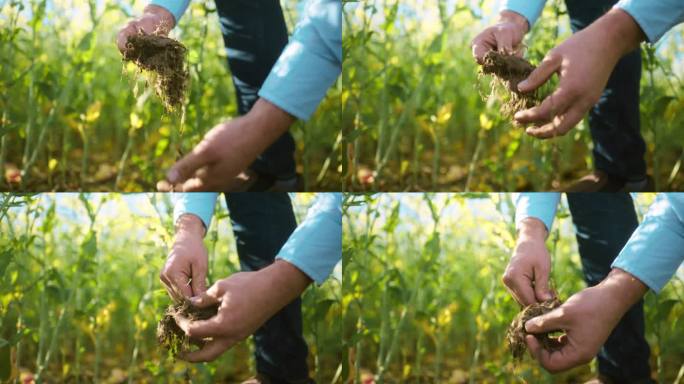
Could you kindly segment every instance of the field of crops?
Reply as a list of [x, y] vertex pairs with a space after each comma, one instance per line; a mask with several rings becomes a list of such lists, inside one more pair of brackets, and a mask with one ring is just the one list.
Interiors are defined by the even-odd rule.
[[[526, 135], [501, 114], [501, 102], [494, 96], [484, 102], [482, 94], [490, 94], [487, 79], [478, 79], [478, 68], [471, 54], [470, 41], [494, 20], [499, 1], [371, 0], [358, 3], [347, 3], [344, 9], [343, 126], [345, 140], [344, 175], [345, 187], [351, 190], [386, 191], [488, 191], [547, 190], [563, 186], [592, 171], [591, 139], [586, 121], [562, 138], [542, 142]], [[643, 70], [641, 86], [641, 111], [642, 133], [647, 144], [646, 162], [659, 190], [681, 190], [684, 180], [681, 165], [684, 154], [684, 122], [681, 112], [684, 108], [684, 85], [682, 81], [684, 28], [680, 25], [654, 46], [643, 45]], [[526, 39], [528, 60], [537, 64], [549, 50], [571, 34], [563, 0], [548, 1], [542, 16]]]
[[[483, 382], [576, 383], [596, 375], [594, 365], [580, 367], [557, 376], [549, 375], [527, 356], [521, 363], [515, 364], [506, 346], [505, 331], [520, 308], [501, 283], [501, 277], [515, 245], [514, 207], [510, 194], [415, 194], [378, 194], [355, 197], [345, 214], [343, 244], [343, 296], [345, 360], [349, 365], [350, 375], [360, 382], [391, 383], [401, 382], [422, 383], [479, 383]], [[662, 383], [681, 382], [684, 371], [684, 328], [680, 325], [684, 311], [684, 277], [681, 271], [658, 296], [648, 292], [645, 301], [647, 338], [651, 347], [653, 377]], [[573, 227], [566, 203], [559, 211], [547, 244], [553, 259], [552, 278], [560, 298], [565, 299], [584, 287]], [[636, 201], [640, 218], [653, 199], [653, 195], [639, 195]]]
[[[151, 191], [176, 158], [178, 149], [186, 153], [216, 124], [236, 115], [237, 108], [214, 2], [210, 0], [193, 1], [190, 9], [172, 34], [187, 46], [191, 80], [182, 133], [180, 113], [166, 113], [156, 96], [137, 79], [133, 64], [123, 65], [114, 40], [119, 28], [131, 17], [139, 15], [147, 1], [45, 0], [15, 1], [2, 1], [0, 8], [0, 60], [3, 64], [0, 73], [0, 174], [0, 190], [50, 191], [54, 190], [115, 191]], [[339, 137], [339, 88], [333, 87], [315, 115], [306, 123], [298, 123], [293, 129], [297, 144], [298, 171], [303, 174], [306, 188], [321, 190], [335, 189], [340, 184], [338, 175], [339, 149], [332, 149]], [[296, 24], [299, 9], [296, 0], [281, 1], [290, 32]]]
[[[170, 300], [159, 280], [159, 273], [172, 242], [173, 228], [170, 212], [172, 205], [169, 194], [44, 194], [24, 197], [0, 194], [0, 281], [0, 370], [3, 382], [11, 372], [23, 380], [32, 377], [38, 382], [101, 382], [105, 383], [174, 382], [237, 382], [253, 375], [252, 342], [242, 342], [213, 363], [191, 364], [172, 360], [157, 344], [155, 333], [157, 324]], [[341, 352], [340, 338], [341, 328], [329, 325], [340, 316], [340, 273], [322, 285], [308, 288], [303, 297], [304, 333], [309, 345], [311, 375], [319, 382], [330, 382], [339, 368]], [[205, 239], [210, 257], [208, 280], [213, 282], [239, 269], [229, 217], [223, 203]], [[293, 201], [299, 222], [312, 202], [312, 196], [300, 194]]]

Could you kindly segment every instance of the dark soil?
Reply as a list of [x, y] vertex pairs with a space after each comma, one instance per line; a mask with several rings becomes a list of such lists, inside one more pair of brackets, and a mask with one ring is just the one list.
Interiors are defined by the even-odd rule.
[[[539, 303], [532, 304], [524, 308], [515, 318], [509, 327], [506, 337], [509, 345], [509, 349], [515, 360], [521, 360], [526, 350], [525, 336], [528, 334], [524, 326], [525, 322], [533, 318], [544, 314], [551, 311], [561, 305], [561, 301], [557, 299], [553, 299]], [[556, 349], [557, 345], [556, 338], [550, 336], [550, 333], [543, 333], [541, 334], [533, 334], [545, 349], [550, 351]]]
[[494, 77], [494, 82], [502, 84], [508, 90], [508, 95], [504, 99], [503, 113], [509, 116], [513, 115], [518, 111], [530, 108], [538, 104], [540, 100], [537, 93], [538, 92], [524, 93], [519, 92], [517, 87], [520, 82], [528, 77], [535, 67], [525, 59], [517, 56], [504, 54], [494, 51], [490, 51], [485, 55], [481, 69], [481, 74], [490, 75]]
[[186, 298], [183, 301], [169, 306], [161, 320], [159, 321], [157, 329], [157, 339], [159, 344], [170, 352], [175, 357], [180, 353], [190, 350], [190, 341], [183, 331], [178, 325], [176, 321], [177, 318], [185, 318], [191, 320], [206, 320], [216, 315], [218, 310], [218, 304], [205, 308], [194, 308]]
[[129, 36], [124, 54], [124, 60], [133, 62], [147, 74], [147, 83], [153, 87], [167, 111], [174, 111], [183, 104], [188, 87], [189, 79], [189, 72], [187, 68], [187, 49], [182, 43], [167, 37], [142, 33], [135, 35]]

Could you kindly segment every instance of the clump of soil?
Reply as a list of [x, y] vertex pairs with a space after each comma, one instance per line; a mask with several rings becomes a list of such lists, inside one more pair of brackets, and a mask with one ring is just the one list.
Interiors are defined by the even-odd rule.
[[502, 112], [508, 116], [512, 116], [518, 111], [530, 108], [539, 104], [540, 100], [539, 96], [537, 92], [523, 93], [519, 92], [517, 87], [520, 82], [528, 77], [529, 75], [536, 67], [523, 58], [513, 55], [509, 55], [490, 50], [485, 56], [481, 68], [481, 73], [485, 75], [492, 75], [495, 89], [498, 85], [502, 85], [507, 91], [508, 95], [502, 95], [504, 102]]
[[179, 354], [190, 350], [190, 341], [183, 331], [178, 325], [176, 321], [177, 318], [184, 318], [190, 320], [206, 320], [216, 315], [218, 310], [218, 304], [204, 308], [198, 308], [193, 306], [187, 298], [169, 306], [166, 310], [161, 320], [159, 321], [157, 329], [157, 338], [159, 345], [168, 350], [174, 358]]
[[150, 34], [139, 33], [128, 37], [125, 51], [123, 56], [124, 60], [133, 62], [142, 70], [146, 72], [148, 85], [151, 85], [162, 102], [167, 111], [174, 111], [183, 104], [188, 87], [189, 73], [187, 66], [187, 48], [181, 43], [171, 38]]
[[[525, 352], [526, 348], [525, 337], [528, 333], [525, 329], [524, 325], [526, 321], [549, 312], [561, 305], [561, 301], [556, 298], [539, 303], [532, 304], [526, 307], [518, 314], [510, 325], [506, 337], [509, 345], [509, 349], [515, 360], [521, 360]], [[545, 349], [551, 351], [557, 348], [556, 338], [551, 337], [551, 333], [543, 333], [539, 334], [533, 334]]]

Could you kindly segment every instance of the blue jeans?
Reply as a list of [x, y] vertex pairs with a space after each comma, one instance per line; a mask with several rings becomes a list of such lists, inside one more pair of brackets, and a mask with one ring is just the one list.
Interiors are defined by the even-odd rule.
[[[216, 0], [216, 6], [233, 82], [237, 98], [239, 115], [247, 114], [258, 98], [258, 92], [288, 41], [287, 29], [279, 0]], [[286, 132], [257, 158], [250, 168], [260, 174], [279, 179], [287, 179], [296, 176], [294, 153], [295, 149], [294, 140], [290, 133]]]
[[[590, 286], [594, 286], [604, 279], [610, 271], [612, 263], [638, 225], [638, 221], [631, 196], [626, 193], [567, 193], [567, 199], [576, 231], [576, 235], [585, 281]], [[641, 383], [650, 382], [650, 368], [649, 364], [650, 348], [645, 338], [643, 300], [641, 300], [626, 313], [612, 332], [597, 356], [599, 372], [620, 383]]]
[[[277, 253], [297, 226], [290, 198], [287, 193], [265, 192], [245, 192], [241, 193], [227, 193], [226, 198], [236, 242], [240, 263], [242, 271], [254, 271], [270, 265], [274, 260]], [[297, 298], [281, 310], [254, 333], [256, 367], [258, 372], [272, 377], [274, 384], [303, 381], [308, 379], [308, 368], [307, 364], [308, 348], [303, 336], [302, 322], [301, 299]]]
[[[638, 48], [620, 59], [612, 73], [598, 103], [590, 110], [588, 122], [594, 145], [593, 156], [596, 169], [625, 181], [641, 181], [646, 175], [646, 164], [644, 158], [646, 147], [640, 132], [640, 115], [639, 106], [641, 69], [642, 71], [641, 52]], [[565, 0], [573, 32], [577, 32], [590, 24], [610, 9], [618, 0]]]

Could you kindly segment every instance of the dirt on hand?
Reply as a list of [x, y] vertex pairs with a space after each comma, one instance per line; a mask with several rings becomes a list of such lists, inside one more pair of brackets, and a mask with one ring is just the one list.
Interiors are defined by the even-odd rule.
[[503, 85], [507, 91], [508, 95], [502, 95], [504, 102], [502, 111], [507, 116], [512, 116], [518, 111], [530, 108], [539, 104], [540, 100], [537, 92], [523, 93], [519, 92], [517, 87], [520, 82], [528, 77], [529, 75], [536, 67], [523, 58], [513, 55], [509, 55], [490, 50], [485, 56], [481, 68], [481, 73], [485, 75], [492, 75], [495, 89], [498, 84]]
[[171, 38], [157, 35], [139, 33], [128, 37], [125, 50], [123, 55], [124, 61], [134, 62], [147, 76], [147, 83], [154, 88], [155, 92], [161, 100], [167, 111], [173, 111], [183, 105], [189, 81], [189, 72], [187, 66], [187, 48], [181, 43]]
[[[562, 302], [556, 298], [539, 303], [532, 304], [526, 307], [518, 314], [510, 325], [506, 335], [510, 351], [515, 360], [521, 360], [526, 350], [526, 346], [525, 337], [528, 333], [525, 329], [524, 325], [526, 321], [549, 312], [560, 306]], [[557, 348], [556, 338], [550, 336], [550, 333], [543, 333], [539, 334], [533, 334], [546, 350], [551, 351]]]
[[198, 308], [193, 306], [187, 298], [181, 301], [169, 306], [166, 310], [164, 315], [158, 324], [157, 331], [157, 338], [159, 345], [169, 351], [174, 358], [179, 354], [189, 351], [191, 340], [186, 336], [184, 331], [179, 327], [176, 321], [177, 318], [184, 318], [190, 320], [206, 320], [216, 315], [218, 311], [218, 304], [204, 308]]

